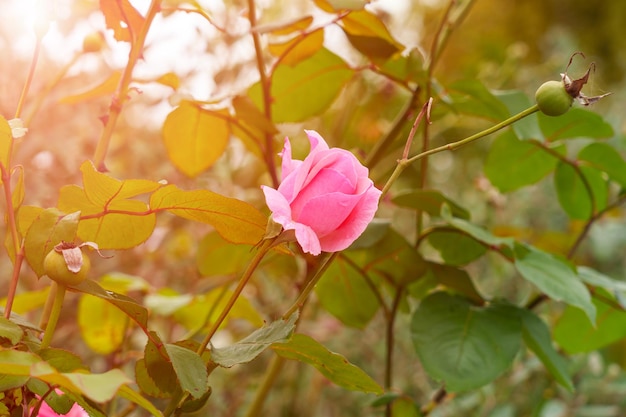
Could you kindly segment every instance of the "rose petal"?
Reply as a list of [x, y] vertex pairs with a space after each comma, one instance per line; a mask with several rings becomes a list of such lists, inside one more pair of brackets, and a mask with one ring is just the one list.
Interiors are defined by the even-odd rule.
[[322, 250], [328, 252], [334, 252], [343, 250], [350, 246], [354, 240], [361, 235], [373, 218], [377, 210], [380, 196], [383, 193], [372, 185], [371, 180], [367, 180], [370, 182], [370, 186], [341, 226], [332, 232], [320, 238], [320, 242]]
[[272, 213], [272, 217], [275, 222], [281, 224], [285, 229], [287, 224], [291, 221], [291, 208], [289, 203], [281, 193], [271, 187], [265, 186], [261, 186], [265, 196], [266, 203]]
[[320, 241], [317, 235], [309, 226], [303, 224], [297, 223], [292, 224], [295, 228], [296, 238], [302, 249], [305, 253], [309, 253], [313, 255], [319, 255], [321, 251]]
[[[300, 214], [309, 201], [320, 196], [326, 196], [330, 194], [352, 195], [355, 191], [355, 184], [352, 184], [342, 173], [329, 169], [324, 169], [302, 190], [300, 191], [295, 199], [291, 203], [292, 217], [298, 221], [302, 221]], [[309, 224], [305, 221], [302, 222]]]
[[317, 234], [320, 239], [333, 232], [343, 224], [353, 211], [363, 197], [363, 195], [351, 195], [339, 193], [330, 193], [325, 195], [308, 200], [304, 206], [301, 214], [297, 221], [310, 226]]

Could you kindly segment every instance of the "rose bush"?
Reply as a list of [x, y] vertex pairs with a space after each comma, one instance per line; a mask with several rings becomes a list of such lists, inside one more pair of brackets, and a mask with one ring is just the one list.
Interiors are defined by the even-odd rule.
[[381, 191], [375, 187], [369, 176], [369, 172], [350, 151], [337, 148], [330, 148], [324, 139], [315, 131], [305, 130], [311, 145], [310, 154], [302, 161], [292, 159], [291, 146], [287, 137], [281, 154], [282, 160], [281, 182], [277, 190], [263, 185], [266, 202], [272, 213], [272, 219], [286, 230], [294, 230], [296, 239], [305, 252], [317, 255], [322, 251], [329, 252], [341, 251], [349, 246], [354, 240], [360, 236], [376, 212]]

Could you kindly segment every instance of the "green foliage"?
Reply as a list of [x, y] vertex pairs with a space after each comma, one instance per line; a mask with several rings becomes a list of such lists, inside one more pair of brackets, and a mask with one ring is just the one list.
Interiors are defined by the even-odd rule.
[[[409, 417], [431, 415], [552, 415], [551, 407], [568, 407], [561, 414], [581, 415], [599, 399], [583, 362], [625, 365], [622, 352], [626, 335], [626, 284], [623, 280], [623, 247], [626, 164], [618, 101], [574, 92], [581, 102], [556, 118], [541, 114], [531, 95], [548, 73], [579, 73], [578, 57], [562, 46], [579, 42], [564, 36], [558, 47], [548, 45], [555, 31], [542, 27], [574, 14], [577, 1], [556, 17], [545, 11], [565, 7], [556, 1], [499, 5], [490, 0], [457, 2], [422, 9], [408, 1], [403, 12], [362, 0], [317, 0], [313, 2], [225, 4], [222, 11], [201, 2], [155, 1], [140, 10], [130, 1], [70, 2], [52, 37], [46, 34], [46, 22], [36, 23], [35, 59], [25, 63], [24, 46], [35, 41], [27, 27], [35, 11], [16, 17], [19, 1], [0, 4], [6, 63], [0, 72], [4, 106], [0, 118], [0, 175], [6, 256], [2, 259], [0, 337], [0, 415], [33, 415], [42, 401], [63, 415], [76, 404], [92, 416], [244, 415], [324, 415]], [[301, 129], [317, 129], [330, 145], [353, 153], [366, 166], [375, 186], [383, 191], [376, 218], [346, 251], [314, 257], [300, 250], [301, 233], [273, 229], [260, 186], [270, 186], [288, 195], [293, 183], [279, 184], [309, 151]], [[44, 257], [60, 241], [84, 245], [94, 268], [83, 283], [67, 288], [42, 278]], [[605, 89], [603, 77], [588, 71], [571, 88]], [[95, 28], [76, 49], [71, 45], [88, 17]], [[276, 158], [289, 134], [294, 161]], [[614, 370], [611, 378], [623, 384], [624, 372]], [[554, 48], [544, 57], [534, 45]], [[188, 36], [193, 43], [171, 46]], [[321, 165], [335, 162], [323, 153]], [[325, 169], [308, 175], [328, 175]]]
[[413, 314], [411, 322], [411, 333], [415, 349], [430, 376], [445, 383], [447, 390], [454, 392], [475, 389], [491, 381], [509, 368], [521, 345], [521, 326], [515, 309], [505, 304], [494, 304], [484, 308], [475, 306], [464, 298], [451, 296], [445, 293], [437, 292], [425, 298]]

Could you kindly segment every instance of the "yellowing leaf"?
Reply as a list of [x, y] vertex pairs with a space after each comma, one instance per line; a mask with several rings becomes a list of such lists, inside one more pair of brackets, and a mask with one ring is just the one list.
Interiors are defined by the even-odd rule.
[[100, 8], [104, 15], [106, 24], [108, 28], [113, 30], [115, 39], [119, 41], [133, 41], [144, 22], [144, 19], [138, 11], [132, 6], [128, 0], [100, 0]]
[[81, 211], [81, 218], [78, 228], [78, 235], [82, 240], [95, 242], [102, 249], [124, 249], [133, 247], [145, 241], [152, 233], [156, 220], [155, 214], [149, 211], [147, 206], [143, 201], [127, 199], [133, 197], [150, 192], [161, 186], [159, 183], [146, 180], [132, 180], [120, 181], [96, 170], [92, 163], [88, 161], [81, 166], [83, 177], [84, 189], [74, 185], [66, 186], [61, 189], [58, 205], [59, 210], [66, 212]]
[[82, 295], [78, 305], [78, 321], [82, 337], [90, 349], [97, 353], [104, 355], [110, 354], [119, 348], [124, 340], [124, 336], [128, 323], [128, 318], [120, 309], [103, 299], [86, 295]]
[[62, 98], [58, 101], [63, 104], [76, 104], [88, 100], [104, 96], [109, 96], [115, 92], [121, 78], [121, 71], [114, 71], [106, 80], [94, 87], [84, 92]]
[[24, 199], [25, 192], [24, 187], [24, 171], [22, 167], [18, 165], [13, 173], [17, 173], [17, 179], [16, 183], [13, 188], [12, 197], [12, 201], [14, 209], [18, 209], [22, 203]]
[[365, 10], [352, 12], [341, 21], [341, 25], [353, 46], [362, 53], [375, 61], [388, 59], [394, 54], [403, 50], [403, 45], [398, 42], [392, 37], [384, 23], [375, 15]]
[[264, 235], [267, 222], [267, 218], [253, 206], [243, 201], [227, 197], [205, 190], [183, 191], [173, 185], [168, 185], [154, 192], [150, 199], [150, 209], [159, 211], [166, 210], [175, 215], [188, 219], [212, 225], [223, 238], [233, 243], [255, 244], [259, 242]]
[[92, 162], [86, 161], [81, 166], [84, 188], [87, 196], [92, 203], [98, 205], [106, 205], [115, 199], [125, 199], [151, 192], [157, 189], [162, 185], [157, 182], [141, 179], [132, 179], [121, 181], [101, 172], [97, 171]]
[[43, 259], [54, 246], [61, 241], [66, 241], [71, 242], [75, 240], [77, 224], [80, 213], [77, 212], [64, 216], [56, 209], [46, 209], [36, 218], [29, 228], [24, 239], [24, 244], [25, 258], [39, 278], [44, 274], [43, 263]]
[[302, 31], [306, 29], [310, 26], [313, 21], [313, 16], [304, 16], [293, 19], [286, 21], [274, 23], [255, 27], [255, 30], [260, 33], [270, 33], [274, 35], [287, 35], [297, 31]]
[[[245, 145], [247, 149], [258, 157], [262, 159], [265, 152], [265, 146], [264, 139], [266, 134], [273, 135], [278, 133], [277, 128], [253, 102], [248, 96], [237, 96], [231, 101], [239, 124], [233, 124], [233, 132]], [[272, 149], [269, 153], [274, 153]]]
[[[16, 295], [13, 302], [12, 313], [24, 314], [42, 307], [47, 299], [50, 287], [46, 287], [46, 288], [36, 291], [21, 292]], [[0, 300], [0, 305], [6, 305], [6, 297], [1, 299]]]
[[283, 56], [282, 63], [292, 66], [312, 56], [323, 47], [324, 37], [324, 31], [318, 30], [307, 35], [303, 38], [299, 36], [283, 43], [269, 44], [269, 50], [274, 56], [279, 57]]
[[[274, 123], [291, 122], [299, 122], [326, 111], [352, 76], [353, 72], [341, 58], [323, 47], [310, 58], [300, 62], [296, 66], [279, 65], [274, 72], [272, 78], [271, 94], [273, 101], [272, 112]], [[263, 101], [260, 83], [257, 83], [250, 87], [248, 94], [255, 104], [260, 108]]]
[[170, 72], [163, 75], [155, 81], [159, 83], [172, 88], [172, 89], [176, 90], [179, 88], [180, 84], [180, 80], [177, 74], [173, 73], [174, 72]]
[[347, 10], [359, 10], [364, 9], [365, 5], [369, 3], [369, 0], [315, 0], [316, 5], [321, 9], [329, 13], [333, 13], [342, 11]]
[[7, 120], [0, 115], [0, 163], [6, 170], [8, 162], [9, 154], [11, 148], [12, 136], [12, 132]]
[[188, 101], [184, 101], [168, 115], [164, 123], [162, 133], [168, 155], [173, 164], [184, 174], [190, 177], [195, 177], [215, 163], [225, 150], [230, 135], [229, 122], [229, 114], [227, 110], [212, 111], [206, 110]]

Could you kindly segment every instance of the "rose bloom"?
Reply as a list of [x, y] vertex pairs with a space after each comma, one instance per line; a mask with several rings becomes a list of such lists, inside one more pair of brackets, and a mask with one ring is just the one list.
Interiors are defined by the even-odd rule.
[[330, 148], [323, 138], [315, 131], [305, 130], [311, 145], [310, 154], [302, 161], [292, 159], [290, 142], [287, 137], [282, 152], [282, 175], [281, 182], [277, 190], [263, 185], [266, 202], [272, 213], [272, 219], [286, 230], [294, 230], [296, 239], [305, 252], [317, 255], [322, 251], [329, 252], [341, 251], [346, 248], [362, 234], [376, 212], [381, 191], [376, 188], [368, 175], [368, 169], [362, 165], [352, 153], [338, 148]]

